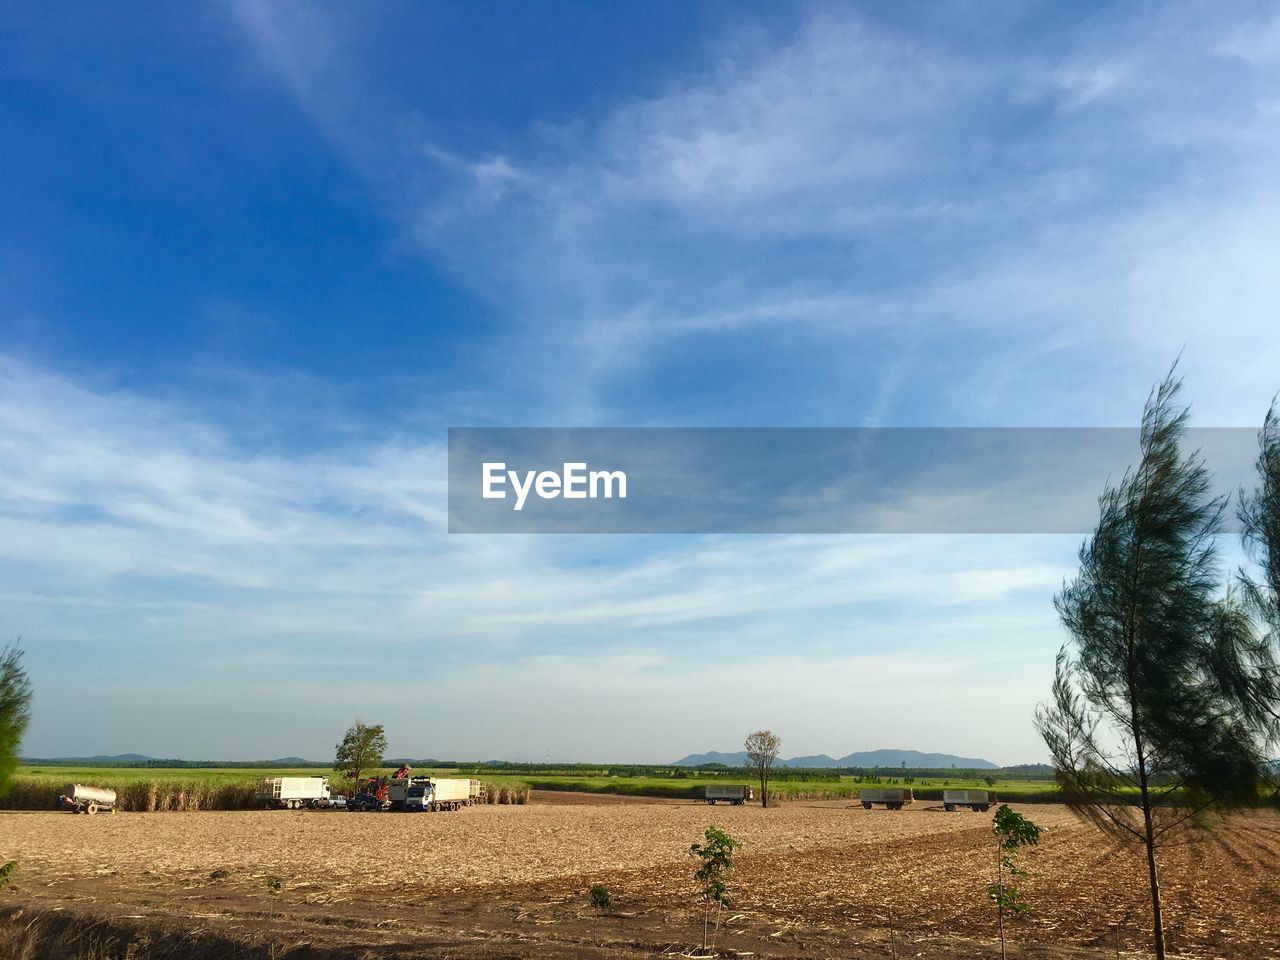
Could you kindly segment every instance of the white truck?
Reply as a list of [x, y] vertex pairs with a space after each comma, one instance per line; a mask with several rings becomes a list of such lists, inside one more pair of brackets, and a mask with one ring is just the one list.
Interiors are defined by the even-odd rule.
[[116, 813], [117, 795], [114, 790], [107, 788], [100, 788], [74, 783], [67, 787], [65, 793], [59, 796], [58, 801], [60, 806], [74, 813], [96, 814], [100, 810]]
[[988, 791], [973, 789], [943, 789], [943, 801], [945, 810], [953, 811], [960, 807], [968, 807], [976, 812], [985, 812], [989, 809], [992, 799]]
[[424, 788], [429, 786], [431, 782], [430, 778], [425, 776], [387, 780], [387, 788], [386, 801], [390, 810], [406, 810], [405, 802], [409, 795], [409, 791], [415, 788]]
[[433, 778], [423, 783], [418, 783], [408, 786], [403, 804], [403, 810], [412, 812], [456, 810], [463, 806], [469, 806], [473, 803], [472, 788], [472, 781], [468, 779], [455, 779]]
[[714, 805], [718, 802], [723, 801], [735, 805], [742, 805], [745, 801], [754, 799], [753, 789], [749, 786], [741, 785], [707, 785], [705, 789], [705, 800], [708, 805]]
[[315, 808], [328, 805], [330, 798], [330, 785], [327, 777], [275, 777], [258, 780], [256, 795], [258, 803], [269, 808], [288, 809]]
[[859, 799], [864, 809], [871, 809], [874, 804], [880, 804], [891, 810], [901, 810], [904, 804], [914, 803], [913, 789], [900, 787], [890, 787], [888, 788], [862, 788], [859, 792]]

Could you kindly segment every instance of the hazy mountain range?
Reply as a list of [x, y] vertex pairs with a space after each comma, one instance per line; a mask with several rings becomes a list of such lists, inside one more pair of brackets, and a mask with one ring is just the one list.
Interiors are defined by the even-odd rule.
[[[801, 768], [844, 768], [905, 767], [919, 769], [999, 769], [998, 765], [985, 759], [899, 749], [882, 749], [852, 753], [837, 759], [825, 754], [794, 757], [778, 761], [777, 765]], [[220, 765], [278, 767], [326, 766], [326, 762], [305, 759], [297, 756], [255, 761], [187, 761], [175, 759], [164, 760], [134, 753], [107, 756], [39, 758], [23, 757], [20, 762], [27, 765], [94, 766], [181, 765], [216, 766]], [[711, 751], [705, 753], [691, 754], [675, 761], [674, 765], [690, 767], [711, 764], [739, 767], [747, 765], [746, 753], [741, 751], [728, 753]], [[385, 758], [384, 765], [395, 765], [404, 762], [427, 766], [453, 762], [415, 759]], [[488, 761], [490, 765], [502, 765], [505, 761]], [[551, 760], [550, 763], [573, 763], [566, 760]]]
[[[904, 766], [917, 769], [945, 769], [953, 767], [964, 769], [999, 769], [998, 765], [985, 759], [899, 749], [881, 749], [852, 753], [836, 759], [826, 754], [794, 757], [777, 761], [778, 766], [813, 768], [866, 768]], [[674, 762], [678, 766], [697, 766], [714, 763], [738, 767], [747, 765], [746, 753], [742, 751], [727, 753], [711, 752], [689, 755]]]

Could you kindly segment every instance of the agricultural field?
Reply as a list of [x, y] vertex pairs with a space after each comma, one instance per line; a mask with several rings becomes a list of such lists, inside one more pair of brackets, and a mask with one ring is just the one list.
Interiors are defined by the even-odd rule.
[[[329, 776], [334, 793], [351, 792], [354, 786], [326, 768], [224, 767], [80, 767], [55, 765], [51, 766], [23, 766], [13, 779], [10, 790], [0, 800], [0, 809], [47, 810], [55, 806], [57, 797], [72, 781], [116, 790], [122, 810], [133, 812], [179, 812], [246, 810], [256, 806], [256, 783], [261, 778], [283, 776], [313, 777]], [[490, 798], [493, 802], [518, 803], [527, 799], [527, 787], [491, 782]]]
[[[74, 781], [117, 789], [127, 810], [246, 809], [252, 805], [254, 785], [259, 778], [279, 776], [330, 776], [335, 793], [348, 789], [332, 771], [322, 767], [286, 768], [262, 767], [85, 767], [24, 765], [16, 777], [12, 794], [0, 800], [0, 808], [47, 809], [67, 784]], [[680, 770], [678, 776], [588, 775], [571, 772], [494, 772], [482, 767], [421, 767], [414, 772], [476, 778], [519, 797], [531, 790], [569, 791], [630, 796], [681, 799], [700, 798], [707, 784], [752, 783], [750, 775]], [[878, 784], [910, 786], [921, 799], [938, 799], [943, 787], [993, 789], [1001, 799], [1043, 803], [1057, 799], [1057, 789], [1051, 781], [998, 778], [993, 788], [981, 779], [885, 776]], [[852, 798], [863, 783], [848, 775], [821, 779], [773, 779], [769, 791], [780, 800]]]
[[[927, 801], [901, 812], [867, 811], [845, 800], [794, 801], [769, 809], [711, 807], [695, 802], [535, 792], [529, 805], [481, 807], [430, 815], [265, 811], [132, 814], [93, 818], [46, 812], [0, 812], [5, 855], [19, 861], [15, 883], [0, 891], [0, 916], [10, 917], [9, 931], [36, 916], [91, 917], [100, 936], [186, 936], [210, 946], [208, 955], [289, 956], [278, 948], [305, 944], [308, 957], [618, 957], [693, 953], [701, 941], [702, 912], [697, 903], [689, 847], [713, 823], [743, 843], [730, 884], [732, 908], [722, 915], [721, 953], [744, 957], [919, 957], [949, 960], [997, 956], [995, 916], [985, 894], [995, 857], [989, 815], [945, 811]], [[1117, 847], [1056, 804], [1020, 807], [1045, 829], [1041, 843], [1025, 855], [1021, 890], [1035, 911], [1010, 923], [1015, 957], [1138, 957], [1149, 938], [1143, 867], [1134, 850]], [[1187, 957], [1260, 958], [1280, 941], [1280, 815], [1262, 812], [1230, 818], [1215, 832], [1170, 849], [1163, 865], [1167, 924], [1175, 951]], [[588, 891], [594, 883], [608, 887], [613, 905], [605, 912], [590, 905]]]

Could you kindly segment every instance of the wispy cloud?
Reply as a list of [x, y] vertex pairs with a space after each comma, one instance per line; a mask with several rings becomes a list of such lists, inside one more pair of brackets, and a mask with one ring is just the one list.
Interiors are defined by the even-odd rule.
[[[970, 653], [1008, 636], [1033, 636], [1046, 659], [1056, 632], [1044, 597], [1061, 579], [1070, 546], [1057, 539], [1001, 545], [981, 538], [613, 538], [451, 537], [443, 532], [445, 453], [436, 443], [374, 442], [319, 454], [256, 453], [181, 405], [82, 383], [9, 359], [0, 367], [0, 450], [10, 467], [0, 479], [0, 563], [5, 610], [26, 636], [38, 677], [57, 663], [59, 680], [45, 684], [30, 752], [70, 748], [56, 705], [66, 692], [91, 684], [107, 701], [102, 728], [118, 739], [131, 723], [127, 692], [138, 684], [177, 683], [196, 664], [208, 689], [188, 700], [225, 703], [226, 688], [308, 690], [332, 726], [345, 718], [347, 684], [379, 684], [377, 664], [392, 664], [402, 688], [462, 698], [543, 670], [545, 685], [513, 699], [511, 711], [534, 709], [550, 689], [576, 702], [602, 658], [616, 665], [638, 657], [647, 664], [610, 679], [611, 694], [629, 706], [615, 733], [630, 756], [655, 756], [634, 734], [636, 716], [656, 716], [655, 682], [683, 696], [677, 680], [726, 659], [747, 683], [766, 684], [784, 650], [821, 672], [824, 664], [902, 657], [902, 664], [935, 662], [953, 642]], [[404, 745], [404, 750], [503, 752], [510, 730], [494, 723], [483, 740], [459, 735], [438, 747]], [[176, 722], [129, 748], [181, 754], [187, 725]], [[108, 647], [113, 657], [79, 667], [74, 651]], [[383, 710], [412, 730], [412, 716], [388, 704]], [[327, 742], [312, 731], [300, 733], [314, 751]], [[1028, 688], [1018, 708], [1029, 712], [1034, 694]], [[448, 694], [439, 692], [441, 671], [448, 672]], [[495, 677], [495, 658], [512, 672]], [[239, 730], [231, 718], [223, 742]], [[850, 723], [862, 707], [849, 703]]]
[[[1043, 422], [1128, 422], [1153, 378], [1186, 345], [1189, 373], [1219, 382], [1230, 364], [1232, 385], [1208, 405], [1214, 416], [1246, 420], [1276, 385], [1267, 381], [1278, 357], [1258, 336], [1280, 303], [1268, 260], [1280, 198], [1270, 176], [1277, 129], [1265, 106], [1280, 99], [1271, 13], [1241, 9], [1233, 22], [1193, 5], [1100, 12], [1033, 44], [1012, 33], [1001, 48], [967, 43], [963, 31], [906, 30], [839, 6], [818, 7], [793, 34], [768, 38], [746, 31], [713, 40], [689, 73], [667, 76], [660, 94], [622, 102], [591, 123], [531, 127], [526, 136], [471, 158], [435, 140], [419, 106], [400, 101], [401, 121], [390, 119], [384, 91], [370, 88], [357, 50], [319, 58], [299, 51], [330, 48], [339, 30], [325, 17], [304, 15], [286, 31], [275, 6], [241, 6], [246, 32], [303, 105], [370, 179], [394, 216], [431, 258], [510, 311], [518, 326], [493, 348], [495, 367], [519, 354], [521, 370], [512, 378], [544, 420], [584, 423], [644, 417], [631, 398], [648, 377], [664, 377], [678, 358], [712, 364], [733, 342], [775, 359], [793, 341], [826, 358], [802, 375], [823, 385], [821, 410], [790, 393], [791, 415], [828, 422], [830, 408], [913, 422], [924, 404], [936, 421], [987, 421], [1004, 409], [1045, 411]], [[898, 395], [850, 393], [847, 382], [906, 356], [914, 358]], [[942, 342], [967, 373], [939, 378], [926, 346]], [[715, 417], [705, 398], [689, 395], [685, 416]], [[366, 113], [332, 107], [349, 101], [378, 105]], [[752, 370], [777, 380], [764, 358]]]

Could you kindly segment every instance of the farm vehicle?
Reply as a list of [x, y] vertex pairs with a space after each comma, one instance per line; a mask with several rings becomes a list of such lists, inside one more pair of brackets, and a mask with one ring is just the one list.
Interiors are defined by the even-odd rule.
[[256, 795], [258, 803], [269, 808], [285, 809], [318, 808], [327, 808], [330, 804], [330, 785], [327, 777], [275, 777], [258, 780]]
[[708, 785], [705, 789], [705, 800], [708, 805], [714, 805], [718, 802], [726, 802], [732, 805], [742, 805], [745, 801], [754, 799], [753, 789], [749, 786], [739, 785]]
[[472, 781], [468, 779], [453, 779], [435, 778], [421, 784], [414, 784], [407, 789], [403, 809], [412, 812], [422, 812], [455, 810], [473, 803]]
[[95, 814], [101, 810], [116, 813], [117, 796], [114, 790], [107, 788], [100, 788], [74, 783], [67, 787], [66, 792], [58, 797], [58, 805], [75, 813]]
[[452, 810], [478, 802], [484, 802], [485, 794], [484, 784], [468, 779], [434, 778], [424, 776], [396, 778], [370, 777], [360, 787], [356, 795], [348, 801], [348, 809], [364, 812], [397, 810], [414, 812]]
[[959, 789], [944, 789], [943, 795], [944, 810], [953, 811], [960, 807], [967, 807], [976, 812], [986, 812], [993, 801], [992, 795], [987, 790]]
[[914, 803], [915, 801], [913, 790], [909, 788], [892, 787], [890, 788], [862, 788], [859, 793], [859, 799], [864, 809], [871, 809], [873, 805], [880, 804], [891, 810], [901, 810], [905, 804]]

